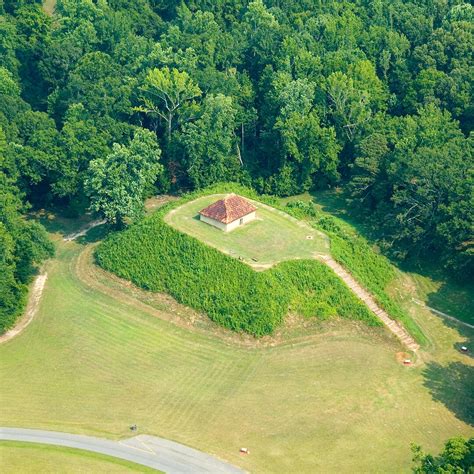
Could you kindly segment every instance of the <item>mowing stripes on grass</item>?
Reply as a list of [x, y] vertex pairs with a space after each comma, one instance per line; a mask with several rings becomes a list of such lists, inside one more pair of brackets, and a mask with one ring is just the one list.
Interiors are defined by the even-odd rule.
[[[325, 322], [305, 329], [305, 338], [285, 339], [274, 347], [257, 341], [249, 347], [241, 346], [215, 336], [211, 325], [203, 332], [175, 325], [132, 299], [118, 297], [117, 280], [77, 257], [88, 250], [76, 243], [59, 242], [57, 260], [48, 263], [49, 281], [35, 320], [18, 338], [0, 346], [0, 378], [2, 382], [2, 409], [0, 415], [2, 425], [37, 428], [117, 438], [130, 436], [129, 425], [137, 422], [140, 432], [165, 437], [210, 453], [252, 472], [409, 472], [411, 464], [410, 442], [421, 444], [429, 451], [438, 452], [446, 439], [457, 434], [469, 436], [473, 428], [455, 416], [445, 404], [433, 399], [420, 369], [402, 367], [394, 358], [396, 342], [358, 325], [339, 321]], [[463, 356], [451, 348], [464, 339], [437, 319], [432, 336], [443, 343], [431, 356], [444, 364], [456, 360], [466, 363]], [[447, 395], [452, 398], [468, 390], [454, 378]], [[79, 276], [76, 261], [82, 263], [91, 276], [88, 283]], [[251, 455], [244, 457], [237, 452], [240, 446], [250, 446]], [[101, 290], [89, 283], [103, 277]], [[130, 288], [121, 282], [122, 296], [129, 295]], [[449, 375], [440, 372], [440, 384]]]

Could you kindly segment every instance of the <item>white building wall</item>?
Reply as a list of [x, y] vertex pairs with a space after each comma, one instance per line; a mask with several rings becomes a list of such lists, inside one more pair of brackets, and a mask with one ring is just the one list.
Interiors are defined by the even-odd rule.
[[220, 229], [226, 231], [226, 224], [224, 224], [218, 221], [207, 217], [202, 215], [200, 215], [200, 220], [204, 222]]
[[224, 224], [216, 220], [207, 217], [200, 214], [200, 220], [206, 223], [214, 226], [226, 232], [232, 231], [233, 230], [241, 225], [245, 224], [255, 219], [256, 217], [256, 211], [250, 213], [242, 218], [243, 219], [238, 219], [228, 224]]

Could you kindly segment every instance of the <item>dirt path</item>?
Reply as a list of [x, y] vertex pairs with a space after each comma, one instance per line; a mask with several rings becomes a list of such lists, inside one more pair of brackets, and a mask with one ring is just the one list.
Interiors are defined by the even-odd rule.
[[465, 322], [459, 319], [448, 314], [431, 307], [427, 305], [423, 302], [412, 297], [412, 301], [418, 305], [423, 307], [434, 313], [454, 322], [460, 325], [461, 325], [474, 329], [474, 325]]
[[336, 261], [331, 257], [327, 255], [318, 255], [317, 258], [331, 268], [335, 272], [337, 276], [341, 278], [355, 295], [366, 304], [369, 309], [385, 324], [392, 333], [396, 335], [407, 348], [413, 351], [417, 351], [420, 347], [419, 345], [399, 322], [395, 321], [381, 308], [377, 304], [372, 296]]
[[33, 319], [37, 311], [42, 294], [47, 278], [47, 273], [44, 273], [37, 276], [30, 291], [29, 298], [24, 316], [20, 319], [14, 327], [2, 335], [0, 337], [0, 344], [5, 342], [11, 339], [17, 335], [29, 325]]
[[93, 228], [106, 223], [106, 222], [105, 218], [101, 220], [96, 220], [91, 222], [84, 227], [78, 231], [68, 235], [63, 238], [64, 241], [71, 241], [76, 239], [87, 234], [87, 232]]

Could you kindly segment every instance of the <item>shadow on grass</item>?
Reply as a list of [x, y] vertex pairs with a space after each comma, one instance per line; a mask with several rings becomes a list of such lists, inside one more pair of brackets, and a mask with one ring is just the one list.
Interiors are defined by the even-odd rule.
[[43, 209], [30, 214], [29, 218], [37, 221], [42, 224], [47, 231], [52, 234], [58, 234], [63, 237], [71, 234], [77, 231], [89, 223], [94, 218], [88, 214], [83, 214], [82, 216], [74, 218], [64, 216], [60, 210], [54, 209]]
[[[474, 282], [464, 281], [459, 281], [451, 274], [438, 265], [433, 264], [432, 260], [424, 259], [415, 259], [403, 261], [397, 260], [391, 256], [384, 253], [391, 263], [402, 271], [418, 274], [429, 279], [439, 287], [435, 290], [426, 294], [424, 301], [430, 307], [466, 322], [474, 325], [473, 319], [474, 311]], [[378, 240], [382, 237], [383, 229], [375, 225], [358, 210], [348, 204], [346, 194], [340, 190], [327, 190], [311, 193], [312, 202], [323, 211], [331, 214], [341, 219], [351, 226], [372, 245], [376, 245]]]
[[474, 367], [458, 362], [452, 362], [445, 366], [435, 362], [429, 362], [423, 371], [423, 375], [425, 379], [423, 383], [429, 390], [433, 399], [442, 403], [459, 419], [469, 424], [474, 426]]
[[[474, 329], [467, 326], [455, 320], [451, 320], [446, 318], [442, 318], [443, 322], [446, 326], [455, 330], [460, 335], [462, 339], [460, 339], [453, 344], [453, 348], [458, 352], [462, 354], [466, 359], [474, 359]], [[462, 351], [462, 346], [467, 347], [468, 351]], [[474, 383], [471, 389], [474, 395]], [[442, 317], [434, 313], [433, 314], [438, 317]], [[474, 405], [472, 409], [474, 412]]]
[[109, 224], [102, 224], [92, 228], [83, 236], [77, 237], [76, 242], [80, 244], [85, 245], [98, 242], [104, 239], [111, 233], [116, 230]]
[[429, 306], [447, 314], [458, 318], [467, 323], [474, 325], [474, 284], [467, 282], [463, 284], [453, 281], [448, 278], [443, 280], [439, 288], [434, 292], [428, 293], [426, 303]]

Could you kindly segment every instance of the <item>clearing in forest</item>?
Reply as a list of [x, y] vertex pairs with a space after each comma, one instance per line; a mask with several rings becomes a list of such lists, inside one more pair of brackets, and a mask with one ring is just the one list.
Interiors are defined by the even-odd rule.
[[257, 201], [250, 201], [257, 209], [257, 218], [229, 232], [225, 232], [199, 220], [199, 211], [227, 195], [215, 194], [201, 197], [185, 204], [169, 212], [165, 218], [165, 222], [177, 229], [200, 240], [213, 247], [231, 256], [239, 259], [257, 269], [265, 269], [281, 261], [305, 258], [312, 258], [317, 254], [329, 254], [329, 240], [327, 236], [283, 212]]

